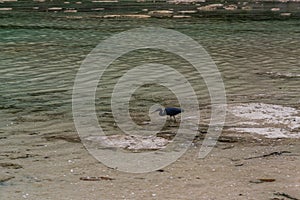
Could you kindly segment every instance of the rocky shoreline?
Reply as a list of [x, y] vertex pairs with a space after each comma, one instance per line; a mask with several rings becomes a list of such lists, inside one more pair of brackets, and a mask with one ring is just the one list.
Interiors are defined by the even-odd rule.
[[98, 18], [177, 18], [189, 18], [193, 17], [202, 18], [236, 18], [246, 18], [263, 19], [276, 18], [274, 19], [300, 18], [300, 0], [281, 0], [271, 1], [267, 0], [259, 1], [232, 1], [228, 2], [205, 0], [154, 0], [150, 1], [144, 0], [125, 1], [111, 0], [81, 1], [66, 1], [34, 0], [30, 2], [29, 1], [9, 0], [0, 0], [0, 12], [1, 14], [9, 12], [20, 11], [41, 12], [64, 13], [76, 18], [79, 13], [87, 12], [96, 13]]

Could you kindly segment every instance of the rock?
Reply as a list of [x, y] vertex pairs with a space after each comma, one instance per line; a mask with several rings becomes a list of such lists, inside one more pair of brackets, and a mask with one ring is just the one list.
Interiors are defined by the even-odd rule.
[[241, 10], [249, 10], [247, 11], [252, 10], [252, 7], [250, 6], [245, 6], [241, 8], [243, 9]]
[[78, 11], [75, 9], [68, 9], [63, 12], [67, 13], [76, 13]]
[[96, 3], [116, 3], [119, 1], [117, 0], [94, 0], [91, 2]]
[[47, 9], [49, 10], [47, 11], [61, 11], [63, 9], [60, 7], [52, 7]]
[[271, 11], [280, 11], [280, 8], [272, 8]]
[[238, 6], [234, 4], [232, 4], [230, 5], [224, 6], [224, 9], [227, 10], [232, 11], [233, 10], [237, 10]]
[[103, 18], [139, 18], [139, 19], [144, 18], [148, 18], [152, 17], [150, 15], [136, 14], [127, 14], [123, 15], [119, 14], [114, 14], [116, 15], [104, 15]]
[[11, 8], [0, 8], [0, 11], [11, 11], [13, 9]]
[[192, 16], [184, 15], [174, 15], [173, 18], [190, 18]]
[[196, 8], [201, 11], [215, 11], [215, 10], [223, 8], [224, 5], [222, 4], [212, 4], [204, 6]]
[[197, 12], [197, 10], [181, 10], [183, 11], [178, 11], [178, 13], [183, 14], [192, 14]]
[[282, 13], [279, 15], [286, 17], [292, 16], [291, 15], [291, 13]]
[[206, 0], [169, 0], [166, 2], [173, 4], [189, 4], [202, 3], [206, 2]]
[[173, 13], [173, 11], [169, 10], [153, 10], [155, 11], [150, 11], [148, 14], [152, 17], [163, 18], [168, 17], [172, 17]]

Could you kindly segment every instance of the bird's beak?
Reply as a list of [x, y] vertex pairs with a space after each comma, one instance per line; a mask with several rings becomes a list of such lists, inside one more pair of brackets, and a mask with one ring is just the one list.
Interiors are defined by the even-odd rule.
[[152, 110], [151, 114], [156, 112], [160, 110], [158, 109], [153, 111]]

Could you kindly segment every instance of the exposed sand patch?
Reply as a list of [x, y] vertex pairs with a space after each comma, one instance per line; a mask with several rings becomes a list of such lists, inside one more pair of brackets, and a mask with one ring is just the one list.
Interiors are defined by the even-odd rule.
[[299, 130], [300, 126], [300, 120], [299, 111], [295, 108], [278, 105], [259, 103], [248, 103], [246, 104], [230, 105], [228, 108], [228, 113], [234, 116], [235, 120], [235, 124], [231, 124], [235, 127], [228, 129], [234, 131], [251, 133], [263, 135], [268, 138], [300, 138], [300, 134]]
[[114, 135], [110, 136], [90, 136], [86, 138], [86, 140], [101, 144], [103, 146], [107, 147], [122, 148], [132, 150], [155, 150], [163, 148], [167, 145], [169, 141], [166, 139], [160, 137], [152, 136], [136, 136], [130, 135], [132, 136], [124, 135]]

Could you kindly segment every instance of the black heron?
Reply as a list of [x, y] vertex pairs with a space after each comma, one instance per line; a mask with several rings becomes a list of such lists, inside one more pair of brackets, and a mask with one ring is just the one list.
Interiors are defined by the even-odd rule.
[[168, 107], [164, 109], [160, 108], [157, 109], [153, 112], [155, 112], [159, 111], [159, 115], [162, 116], [169, 115], [171, 119], [172, 116], [173, 117], [175, 121], [176, 121], [176, 120], [175, 116], [180, 113], [183, 112], [184, 112], [184, 110], [180, 108]]

